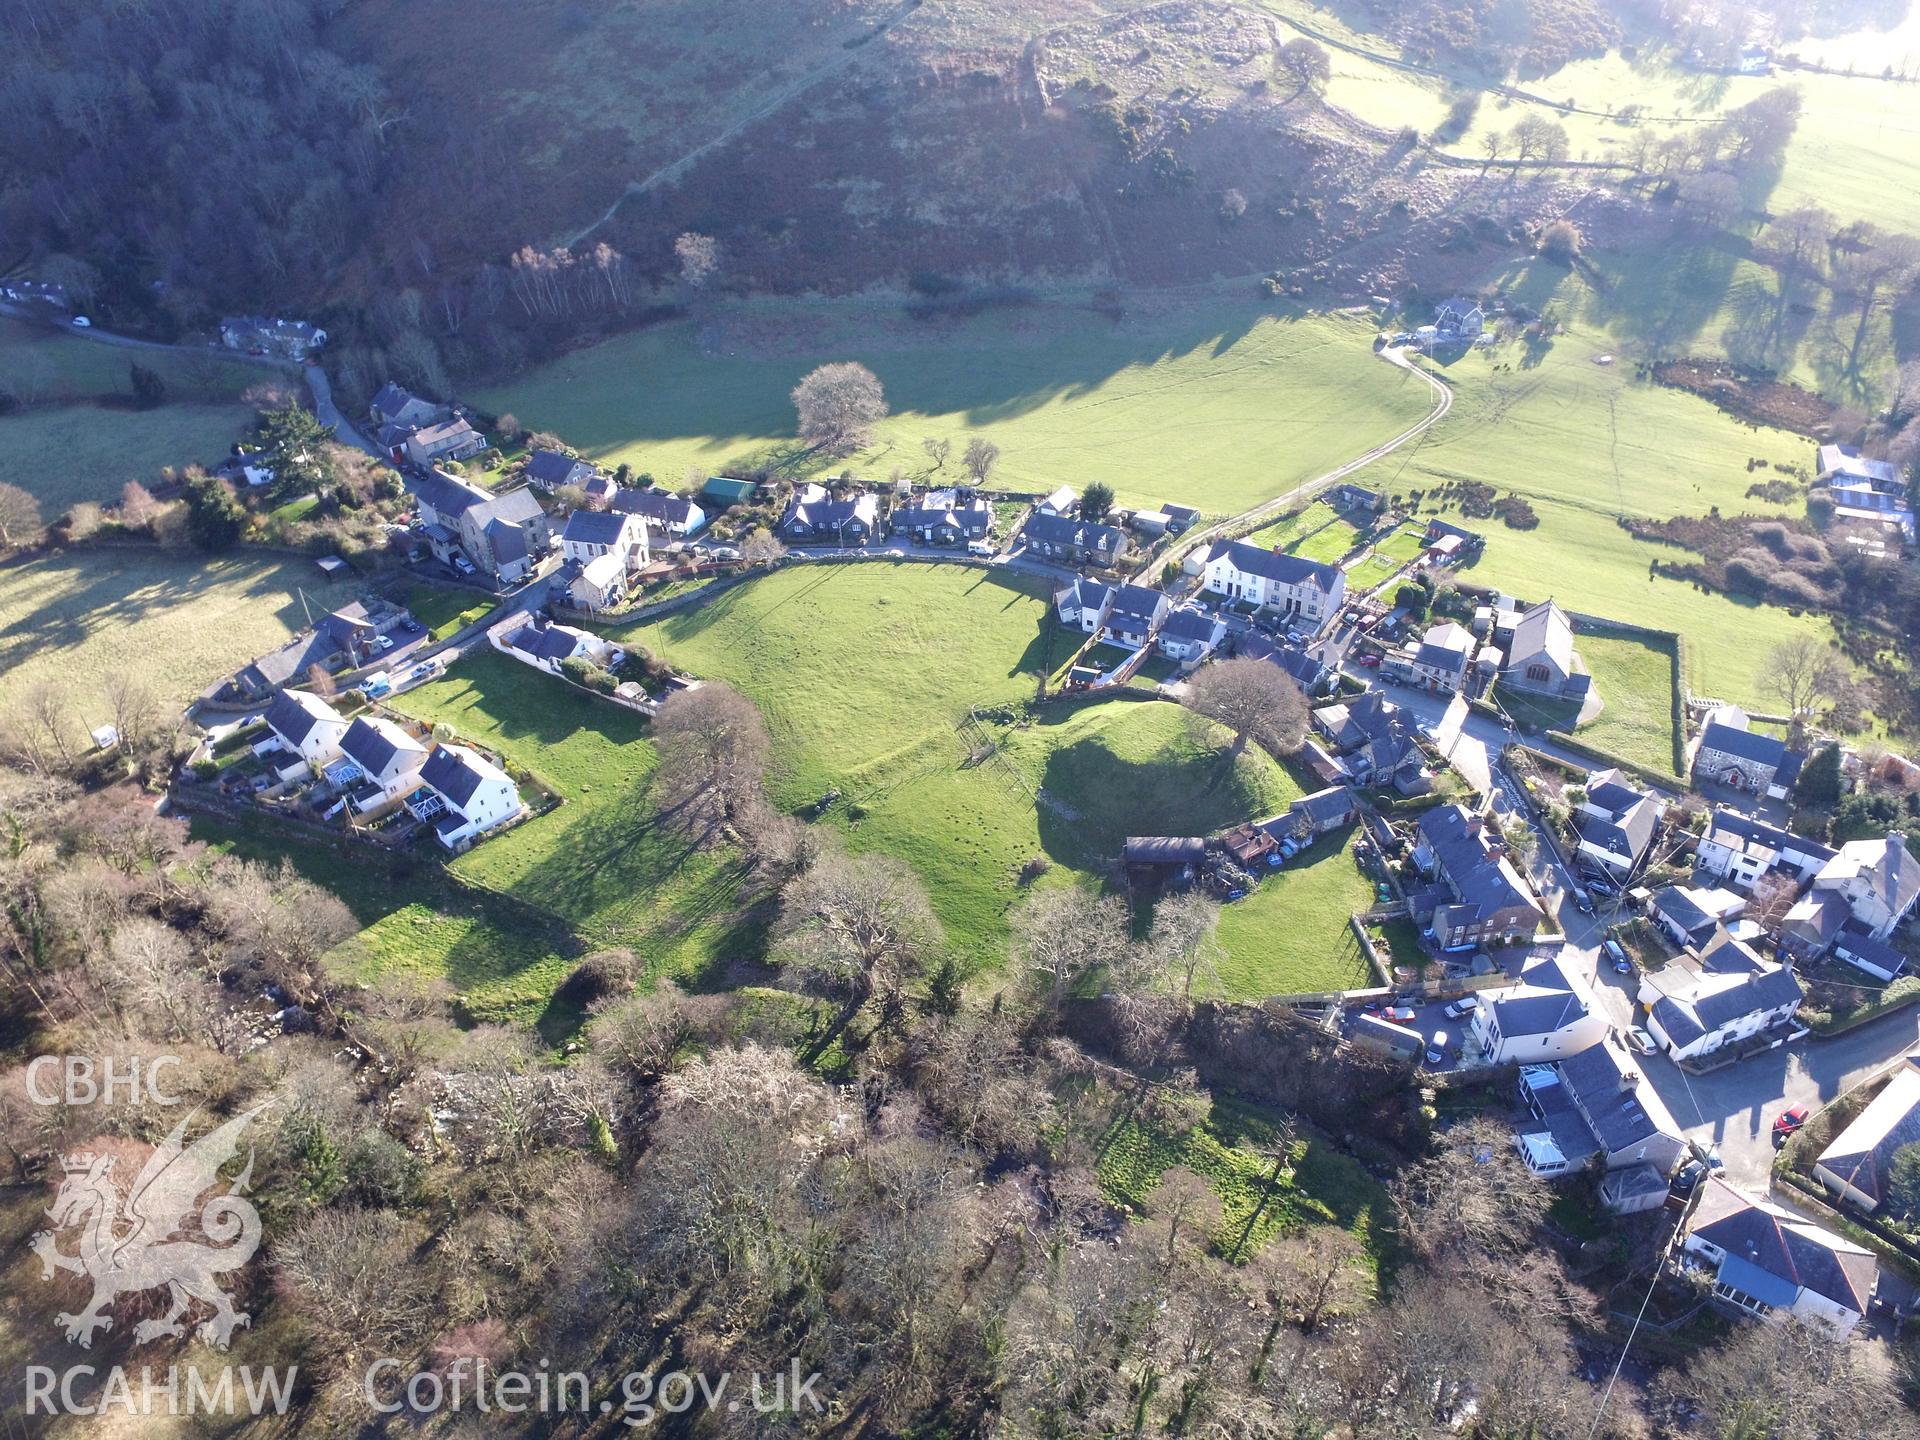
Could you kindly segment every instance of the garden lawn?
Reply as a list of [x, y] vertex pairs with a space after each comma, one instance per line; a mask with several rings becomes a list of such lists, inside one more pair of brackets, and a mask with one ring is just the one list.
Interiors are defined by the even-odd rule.
[[[917, 476], [930, 467], [919, 446], [925, 435], [953, 439], [956, 455], [975, 435], [1000, 445], [997, 487], [1037, 492], [1099, 480], [1114, 486], [1122, 503], [1186, 502], [1210, 513], [1236, 513], [1318, 474], [1406, 427], [1429, 409], [1428, 388], [1371, 355], [1371, 325], [1353, 317], [1299, 314], [1244, 301], [1186, 299], [1157, 306], [1147, 299], [1117, 323], [1080, 304], [1050, 301], [964, 320], [916, 322], [880, 302], [738, 302], [711, 325], [673, 324], [622, 336], [540, 367], [513, 384], [481, 392], [478, 403], [555, 433], [603, 465], [625, 462], [673, 486], [703, 474], [776, 460], [810, 470], [828, 462], [798, 451], [789, 391], [817, 363], [852, 359], [866, 363], [881, 379], [894, 414], [875, 428], [875, 446], [845, 462], [857, 473], [883, 475], [896, 465]], [[714, 335], [725, 354], [702, 348], [701, 335]]]
[[[1576, 649], [1605, 705], [1600, 715], [1572, 732], [1578, 739], [1622, 759], [1658, 773], [1677, 776], [1672, 701], [1672, 654], [1670, 645], [1651, 638], [1583, 633], [1576, 635]], [[1497, 692], [1501, 704], [1523, 725], [1538, 729], [1569, 730], [1577, 717], [1578, 707], [1566, 702], [1550, 701], [1502, 686]]]
[[486, 615], [493, 608], [493, 602], [468, 590], [442, 587], [416, 583], [408, 586], [404, 602], [416, 620], [427, 629], [433, 642], [443, 641]]
[[1248, 897], [1225, 906], [1217, 935], [1226, 955], [1218, 967], [1222, 989], [1228, 999], [1250, 1001], [1274, 995], [1316, 993], [1368, 986], [1376, 981], [1347, 920], [1350, 915], [1372, 908], [1375, 887], [1360, 871], [1351, 853], [1351, 828], [1323, 837], [1276, 872], [1270, 870]]
[[216, 850], [269, 864], [286, 861], [306, 878], [342, 899], [365, 929], [328, 955], [328, 964], [349, 977], [375, 985], [423, 985], [444, 980], [457, 991], [462, 1009], [474, 1020], [538, 1022], [547, 1015], [551, 994], [581, 950], [563, 926], [533, 909], [460, 884], [432, 866], [393, 869], [359, 846], [347, 851], [290, 834], [264, 816], [235, 821], [196, 814], [190, 820], [190, 836]]
[[249, 660], [283, 644], [306, 625], [307, 608], [319, 616], [355, 597], [359, 580], [329, 582], [309, 561], [244, 555], [209, 558], [130, 546], [62, 551], [27, 563], [0, 567], [0, 669], [8, 695], [17, 697], [41, 679], [56, 681], [74, 709], [74, 721], [103, 719], [102, 688], [109, 677], [124, 672], [143, 679], [159, 699], [178, 706]]
[[1424, 545], [1422, 527], [1410, 525], [1400, 527], [1375, 545], [1368, 555], [1347, 572], [1349, 590], [1365, 592], [1375, 589], [1393, 577], [1422, 552]]

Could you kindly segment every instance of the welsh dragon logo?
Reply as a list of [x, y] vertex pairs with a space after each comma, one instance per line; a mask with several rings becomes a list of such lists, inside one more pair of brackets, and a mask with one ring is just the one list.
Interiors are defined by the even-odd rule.
[[[47, 1214], [54, 1227], [35, 1236], [32, 1248], [42, 1261], [44, 1279], [63, 1271], [88, 1276], [94, 1287], [90, 1303], [79, 1313], [56, 1316], [69, 1340], [90, 1348], [95, 1331], [112, 1328], [108, 1308], [119, 1295], [166, 1287], [173, 1303], [165, 1316], [141, 1322], [134, 1331], [138, 1343], [185, 1334], [181, 1320], [197, 1301], [213, 1311], [195, 1330], [201, 1341], [226, 1349], [234, 1327], [249, 1325], [251, 1316], [236, 1311], [218, 1278], [245, 1265], [260, 1245], [261, 1229], [257, 1209], [243, 1195], [252, 1175], [253, 1155], [229, 1189], [200, 1200], [221, 1183], [219, 1170], [236, 1156], [243, 1132], [267, 1106], [265, 1102], [223, 1124], [189, 1146], [182, 1143], [188, 1117], [182, 1119], [133, 1180], [122, 1215], [120, 1194], [111, 1177], [114, 1157], [81, 1152], [62, 1157], [63, 1181]], [[82, 1226], [77, 1254], [60, 1252], [58, 1232]]]

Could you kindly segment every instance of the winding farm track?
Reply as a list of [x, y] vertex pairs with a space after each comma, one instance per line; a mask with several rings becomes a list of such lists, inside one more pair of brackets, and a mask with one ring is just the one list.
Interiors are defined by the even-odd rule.
[[1434, 405], [1427, 415], [1399, 433], [1329, 471], [1300, 483], [1280, 495], [1184, 537], [1180, 545], [1145, 563], [1133, 578], [1140, 583], [1151, 583], [1147, 572], [1170, 563], [1178, 564], [1193, 550], [1230, 533], [1245, 533], [1260, 523], [1300, 506], [1317, 494], [1422, 436], [1450, 412], [1455, 392], [1439, 377], [1407, 357], [1403, 350], [1390, 347], [1379, 352], [1381, 359], [1423, 379], [1434, 395]]

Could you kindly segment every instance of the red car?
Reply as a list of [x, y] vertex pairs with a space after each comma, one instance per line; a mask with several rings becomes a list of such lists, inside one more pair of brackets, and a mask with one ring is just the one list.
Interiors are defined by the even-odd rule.
[[1378, 654], [1367, 653], [1358, 656], [1355, 663], [1364, 668], [1378, 668], [1381, 663], [1381, 658]]
[[1783, 1111], [1772, 1124], [1775, 1137], [1782, 1139], [1793, 1134], [1805, 1124], [1810, 1114], [1810, 1108], [1804, 1104], [1796, 1104]]

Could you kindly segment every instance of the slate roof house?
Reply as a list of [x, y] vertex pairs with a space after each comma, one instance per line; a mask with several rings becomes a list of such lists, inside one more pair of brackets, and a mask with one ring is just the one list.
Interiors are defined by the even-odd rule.
[[[1538, 1175], [1555, 1178], [1593, 1165], [1608, 1173], [1601, 1192], [1617, 1210], [1646, 1208], [1630, 1198], [1649, 1194], [1648, 1186], [1632, 1183], [1636, 1173], [1649, 1172], [1664, 1181], [1687, 1148], [1680, 1127], [1636, 1063], [1610, 1035], [1557, 1063], [1522, 1066], [1519, 1091], [1535, 1122], [1522, 1128], [1515, 1141], [1524, 1162]], [[1664, 1183], [1650, 1192], [1665, 1200]]]
[[1842, 1334], [1849, 1333], [1869, 1309], [1878, 1280], [1878, 1264], [1872, 1253], [1767, 1201], [1745, 1195], [1718, 1174], [1710, 1174], [1688, 1223], [1683, 1252], [1715, 1272], [1714, 1295], [1720, 1302], [1752, 1316], [1790, 1315], [1807, 1321], [1823, 1321]]
[[1135, 648], [1147, 644], [1170, 609], [1170, 599], [1163, 591], [1131, 583], [1126, 583], [1116, 587], [1104, 624], [1107, 636], [1119, 644]]
[[568, 518], [561, 538], [566, 559], [582, 564], [599, 556], [614, 555], [629, 569], [645, 566], [650, 560], [647, 525], [640, 516], [616, 511], [575, 510]]
[[1436, 560], [1450, 563], [1484, 545], [1484, 535], [1438, 518], [1428, 521], [1424, 539], [1424, 549]]
[[1080, 578], [1062, 588], [1053, 597], [1061, 624], [1076, 627], [1089, 634], [1097, 632], [1103, 623], [1113, 602], [1115, 588], [1091, 579]]
[[531, 490], [523, 487], [495, 495], [443, 471], [435, 469], [409, 477], [406, 485], [415, 498], [434, 553], [445, 562], [457, 544], [474, 565], [501, 583], [513, 583], [530, 573], [534, 557], [547, 553], [551, 533], [546, 516]]
[[1346, 512], [1377, 513], [1385, 507], [1385, 497], [1382, 493], [1356, 484], [1346, 483], [1337, 487], [1329, 498], [1336, 509]]
[[1404, 649], [1389, 658], [1389, 662], [1414, 685], [1436, 692], [1459, 693], [1467, 688], [1471, 660], [1477, 643], [1468, 629], [1452, 621], [1445, 621], [1431, 627], [1418, 641], [1410, 641]]
[[1351, 790], [1344, 786], [1330, 786], [1295, 799], [1281, 819], [1289, 824], [1288, 834], [1299, 834], [1304, 830], [1306, 838], [1316, 838], [1350, 824], [1358, 817], [1358, 807]]
[[1485, 330], [1485, 311], [1479, 303], [1467, 297], [1455, 296], [1440, 303], [1434, 311], [1434, 328], [1443, 336], [1459, 339], [1477, 338]]
[[610, 504], [614, 511], [637, 515], [647, 521], [650, 527], [677, 538], [683, 538], [698, 531], [706, 521], [705, 511], [696, 502], [656, 489], [638, 489], [623, 487], [613, 495]]
[[1254, 631], [1236, 637], [1233, 650], [1237, 656], [1266, 659], [1277, 666], [1293, 679], [1309, 697], [1332, 689], [1337, 678], [1331, 670], [1301, 647], [1271, 638], [1260, 632]]
[[265, 713], [266, 725], [285, 747], [313, 766], [323, 768], [340, 757], [342, 740], [349, 724], [320, 696], [301, 690], [282, 690], [275, 697]]
[[313, 351], [326, 345], [328, 332], [306, 321], [256, 316], [239, 316], [223, 319], [219, 328], [220, 339], [227, 348], [303, 360]]
[[599, 662], [609, 654], [612, 647], [595, 635], [576, 628], [535, 618], [506, 636], [506, 644], [551, 670], [558, 670], [561, 661], [576, 658], [586, 658]]
[[1111, 566], [1126, 553], [1128, 542], [1124, 532], [1112, 526], [1086, 523], [1072, 516], [1037, 510], [1027, 518], [1021, 533], [1026, 547], [1044, 557], [1074, 564], [1085, 563], [1104, 568]]
[[353, 720], [342, 739], [341, 749], [344, 759], [351, 762], [365, 784], [350, 796], [352, 807], [362, 813], [405, 796], [420, 786], [420, 771], [428, 757], [426, 745], [393, 723], [379, 716], [363, 715]]
[[1637, 999], [1648, 1008], [1647, 1029], [1675, 1061], [1697, 1061], [1791, 1019], [1804, 994], [1792, 971], [1763, 958], [1747, 944], [1718, 927], [1705, 945], [1642, 977]]
[[1225, 623], [1218, 616], [1196, 605], [1186, 604], [1173, 609], [1165, 618], [1158, 633], [1158, 643], [1161, 653], [1174, 660], [1189, 664], [1205, 659], [1223, 642], [1226, 631]]
[[446, 407], [418, 396], [392, 381], [387, 381], [369, 403], [369, 415], [377, 426], [391, 425], [405, 427], [409, 431], [441, 420], [447, 413]]
[[438, 799], [440, 805], [421, 817], [431, 822], [436, 838], [449, 850], [455, 850], [519, 815], [523, 808], [516, 784], [504, 771], [476, 751], [456, 744], [438, 745], [420, 769], [420, 783]]
[[829, 543], [839, 545], [863, 544], [875, 534], [879, 521], [878, 497], [868, 492], [835, 498], [822, 486], [809, 482], [795, 491], [777, 527], [780, 537], [792, 543]]
[[910, 504], [896, 508], [889, 520], [890, 534], [907, 536], [923, 544], [950, 545], [985, 537], [991, 528], [992, 508], [984, 498], [969, 492], [964, 496], [956, 489], [929, 490]]
[[1338, 567], [1268, 550], [1242, 541], [1221, 540], [1212, 547], [1202, 568], [1204, 588], [1228, 598], [1277, 610], [1316, 626], [1339, 610], [1346, 592], [1345, 574]]
[[463, 460], [487, 448], [485, 437], [461, 417], [456, 417], [420, 427], [407, 437], [405, 443], [406, 455], [413, 465], [426, 469], [438, 463]]
[[1580, 975], [1557, 956], [1537, 958], [1525, 965], [1513, 985], [1477, 991], [1478, 1004], [1469, 1027], [1464, 1051], [1489, 1064], [1537, 1063], [1561, 1060], [1599, 1042], [1607, 1032], [1606, 1018], [1595, 1006], [1592, 994]]
[[1797, 780], [1806, 758], [1802, 752], [1790, 750], [1782, 740], [1747, 729], [1729, 719], [1710, 719], [1698, 739], [1692, 763], [1692, 775], [1695, 782], [1712, 781], [1741, 791], [1783, 799]]
[[566, 485], [585, 485], [595, 474], [594, 468], [590, 463], [558, 451], [541, 449], [532, 451], [526, 460], [523, 473], [528, 483], [550, 492]]
[[1404, 712], [1377, 691], [1369, 691], [1343, 704], [1324, 706], [1309, 713], [1312, 727], [1327, 738], [1328, 744], [1339, 754], [1344, 771], [1354, 779], [1375, 785], [1391, 784], [1405, 793], [1416, 793], [1426, 785], [1423, 775], [1425, 758], [1417, 739], [1417, 731]]
[[617, 606], [629, 593], [627, 564], [622, 557], [612, 552], [593, 557], [578, 566], [568, 579], [568, 594], [574, 605], [587, 611], [603, 611]]
[[1649, 916], [1680, 946], [1694, 946], [1710, 940], [1716, 928], [1734, 919], [1746, 908], [1745, 898], [1731, 891], [1716, 887], [1668, 886], [1654, 893], [1649, 902]]
[[1896, 1151], [1920, 1143], [1920, 1051], [1908, 1055], [1877, 1096], [1830, 1143], [1816, 1161], [1813, 1175], [1840, 1199], [1862, 1211], [1872, 1214], [1888, 1202], [1891, 1167]]
[[1813, 892], [1838, 894], [1846, 901], [1854, 921], [1871, 939], [1883, 941], [1911, 914], [1920, 895], [1920, 862], [1909, 852], [1902, 834], [1896, 831], [1879, 838], [1846, 842], [1814, 875]]
[[1531, 941], [1544, 918], [1544, 909], [1514, 865], [1498, 832], [1480, 815], [1455, 802], [1426, 810], [1419, 818], [1413, 859], [1423, 872], [1443, 883], [1446, 893], [1431, 908], [1427, 931], [1443, 951], [1503, 947]]
[[1578, 854], [1594, 867], [1620, 880], [1630, 876], [1650, 849], [1666, 807], [1655, 793], [1632, 785], [1624, 773], [1613, 767], [1590, 772], [1586, 779], [1585, 796], [1577, 811], [1576, 827], [1579, 837]]
[[1716, 808], [1696, 846], [1695, 874], [1706, 874], [1749, 889], [1763, 875], [1776, 871], [1792, 875], [1797, 882], [1811, 879], [1837, 853], [1827, 846], [1732, 811]]

